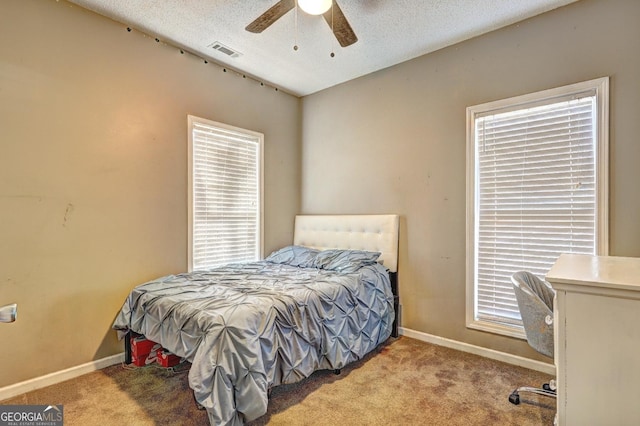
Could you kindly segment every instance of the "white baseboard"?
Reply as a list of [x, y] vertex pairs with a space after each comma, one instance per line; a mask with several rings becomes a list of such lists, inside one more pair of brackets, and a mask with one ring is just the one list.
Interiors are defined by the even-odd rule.
[[[470, 353], [507, 363], [539, 371], [551, 375], [556, 374], [554, 365], [530, 359], [445, 338], [406, 328], [400, 326], [399, 331], [402, 335], [422, 341]], [[124, 352], [115, 355], [56, 372], [4, 387], [0, 389], [0, 401], [31, 391], [62, 382], [124, 361]]]
[[556, 375], [556, 370], [554, 365], [518, 356], [457, 341], [421, 332], [406, 328], [400, 327], [398, 332], [402, 335], [426, 342], [470, 353], [492, 359], [514, 365], [523, 367], [551, 375]]
[[124, 361], [124, 353], [118, 354], [80, 365], [32, 379], [4, 387], [0, 389], [0, 401], [31, 391], [62, 382], [103, 368], [120, 363]]

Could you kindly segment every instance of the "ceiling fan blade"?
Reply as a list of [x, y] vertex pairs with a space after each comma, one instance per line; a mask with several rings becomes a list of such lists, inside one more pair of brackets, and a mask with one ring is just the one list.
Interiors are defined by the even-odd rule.
[[332, 8], [323, 14], [324, 17], [329, 26], [333, 28], [333, 33], [341, 46], [346, 47], [358, 41], [358, 39], [337, 2], [334, 0]]
[[274, 23], [281, 17], [295, 7], [295, 0], [280, 0], [273, 6], [248, 25], [245, 29], [250, 32], [256, 33], [260, 33]]

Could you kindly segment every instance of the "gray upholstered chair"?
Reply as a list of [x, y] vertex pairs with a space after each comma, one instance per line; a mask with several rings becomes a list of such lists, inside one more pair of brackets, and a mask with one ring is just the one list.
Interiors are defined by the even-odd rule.
[[[550, 285], [533, 274], [526, 271], [521, 271], [514, 274], [511, 278], [523, 323], [527, 340], [530, 346], [543, 355], [553, 358], [554, 354], [553, 300], [555, 294]], [[549, 384], [544, 384], [541, 388], [521, 387], [513, 391], [509, 397], [509, 401], [517, 405], [520, 401], [519, 392], [528, 392], [556, 398], [555, 384], [553, 380]]]

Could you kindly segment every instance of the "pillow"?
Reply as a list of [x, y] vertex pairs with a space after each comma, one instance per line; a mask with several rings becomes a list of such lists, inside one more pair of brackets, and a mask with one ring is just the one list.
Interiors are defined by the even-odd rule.
[[332, 270], [339, 272], [348, 273], [355, 272], [364, 266], [376, 263], [381, 253], [367, 251], [355, 250], [331, 249], [322, 251], [316, 255], [314, 264], [316, 268]]
[[270, 254], [265, 260], [272, 263], [284, 264], [301, 267], [314, 267], [314, 261], [319, 250], [302, 246], [297, 246], [293, 245], [284, 247]]

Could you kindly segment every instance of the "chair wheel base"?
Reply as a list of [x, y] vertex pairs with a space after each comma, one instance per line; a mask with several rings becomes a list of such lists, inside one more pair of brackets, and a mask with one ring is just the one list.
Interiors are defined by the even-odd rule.
[[515, 390], [513, 393], [509, 395], [509, 400], [512, 404], [517, 405], [521, 404], [520, 403], [520, 400], [519, 395]]

